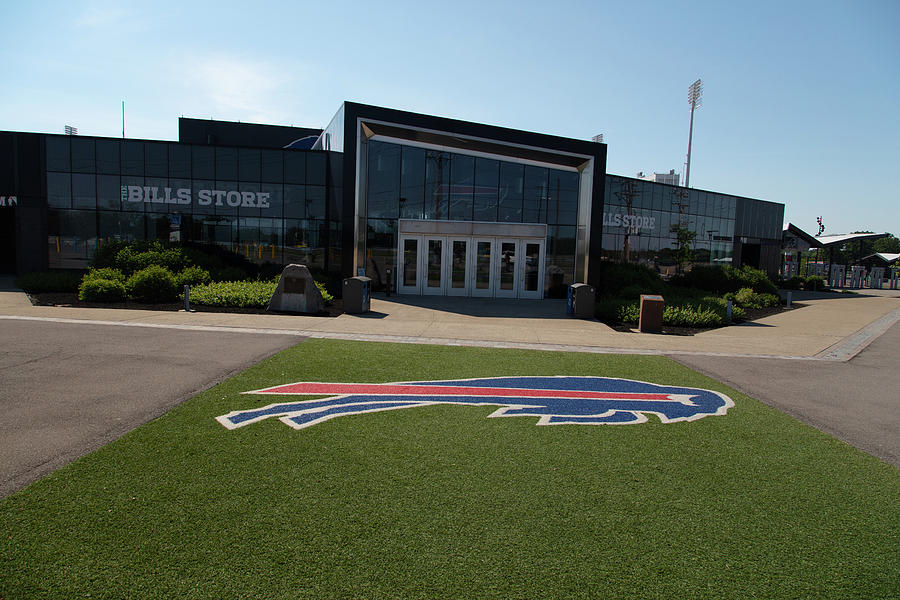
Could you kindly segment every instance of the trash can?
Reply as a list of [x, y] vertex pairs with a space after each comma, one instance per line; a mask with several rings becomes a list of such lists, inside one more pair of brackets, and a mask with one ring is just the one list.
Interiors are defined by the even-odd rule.
[[660, 333], [662, 328], [664, 301], [662, 295], [640, 295], [639, 331], [649, 333]]
[[568, 315], [574, 318], [594, 319], [595, 314], [595, 292], [594, 287], [583, 283], [576, 283], [570, 285], [568, 289], [567, 304], [566, 310]]
[[359, 276], [343, 279], [343, 298], [344, 312], [354, 314], [368, 312], [370, 309], [370, 292], [371, 278], [363, 276]]

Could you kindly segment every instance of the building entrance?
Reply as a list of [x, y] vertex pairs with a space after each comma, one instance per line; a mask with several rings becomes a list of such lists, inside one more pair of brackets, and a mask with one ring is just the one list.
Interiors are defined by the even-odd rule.
[[400, 234], [397, 266], [398, 290], [401, 294], [517, 298], [541, 299], [543, 294], [543, 280], [545, 257], [545, 240], [541, 238], [492, 237], [452, 235], [422, 235]]

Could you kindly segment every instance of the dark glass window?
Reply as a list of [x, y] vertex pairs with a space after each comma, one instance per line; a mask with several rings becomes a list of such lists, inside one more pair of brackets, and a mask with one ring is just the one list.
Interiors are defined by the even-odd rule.
[[212, 195], [213, 203], [216, 215], [237, 215], [239, 207], [242, 201], [241, 195], [236, 182], [232, 181], [225, 181], [217, 180]]
[[500, 168], [499, 202], [498, 221], [503, 222], [522, 222], [522, 216], [524, 166], [519, 164], [502, 162]]
[[579, 174], [575, 172], [569, 172], [550, 169], [549, 174], [549, 195], [547, 223], [566, 225], [577, 225], [578, 194]]
[[168, 144], [169, 172], [169, 177], [186, 178], [192, 177], [191, 168], [191, 148], [187, 146], [176, 144]]
[[167, 144], [161, 143], [146, 143], [146, 175], [156, 177], [168, 177], [168, 149]]
[[239, 149], [239, 180], [243, 182], [258, 182], [260, 179], [260, 151], [253, 149]]
[[284, 179], [283, 170], [282, 157], [286, 152], [275, 150], [261, 150], [261, 180], [265, 182], [281, 183]]
[[67, 173], [47, 172], [47, 188], [48, 206], [52, 208], [71, 208], [72, 204], [71, 175]]
[[325, 153], [317, 152], [307, 152], [307, 156], [306, 183], [316, 185], [326, 185], [326, 170], [327, 166]]
[[449, 219], [454, 220], [468, 221], [473, 219], [473, 209], [474, 166], [475, 162], [474, 157], [453, 153], [451, 167], [449, 198]]
[[216, 161], [216, 181], [237, 181], [237, 150], [233, 148], [218, 147], [215, 149]]
[[131, 240], [144, 238], [144, 216], [140, 214], [116, 212], [99, 211], [99, 237], [105, 239]]
[[[237, 213], [243, 217], [259, 217], [261, 214], [261, 210], [257, 205], [258, 194], [260, 189], [260, 183], [240, 182], [239, 189], [242, 195], [242, 201]], [[252, 193], [252, 196], [248, 195]]]
[[474, 220], [492, 222], [497, 221], [498, 191], [499, 179], [499, 162], [495, 160], [482, 158], [476, 158], [475, 163], [474, 215]]
[[128, 175], [144, 175], [144, 143], [139, 141], [125, 140], [122, 145], [122, 152], [123, 174]]
[[121, 184], [125, 189], [122, 198], [122, 210], [130, 212], [144, 212], [144, 198], [146, 194], [144, 188], [144, 177], [124, 176], [121, 179]]
[[367, 213], [369, 218], [397, 218], [399, 211], [400, 161], [400, 146], [383, 142], [369, 141], [367, 147], [368, 152], [367, 173]]
[[384, 290], [387, 282], [387, 269], [395, 270], [397, 247], [397, 220], [368, 219], [367, 224], [367, 235], [366, 246], [368, 253], [368, 258], [366, 266], [366, 272], [373, 279], [372, 283], [375, 290]]
[[424, 219], [429, 220], [446, 220], [448, 216], [447, 190], [449, 181], [450, 157], [449, 153], [433, 150], [426, 150], [425, 157], [426, 161], [425, 170]]
[[306, 164], [307, 153], [296, 150], [291, 151], [286, 151], [283, 153], [284, 165], [284, 182], [299, 184], [305, 183], [306, 179], [307, 163]]
[[72, 175], [72, 186], [73, 204], [74, 208], [92, 209], [96, 209], [96, 176], [93, 174], [85, 174], [77, 173]]
[[192, 177], [195, 179], [205, 179], [210, 180], [215, 178], [215, 156], [214, 147], [192, 146]]
[[325, 188], [321, 186], [306, 186], [306, 212], [307, 218], [325, 219], [326, 195]]
[[277, 185], [263, 183], [260, 192], [268, 194], [267, 202], [270, 206], [266, 209], [261, 209], [261, 214], [270, 217], [279, 217], [283, 216], [283, 186], [279, 184]]
[[215, 214], [215, 209], [216, 199], [212, 193], [216, 188], [214, 181], [196, 179], [192, 181], [192, 210], [194, 215], [210, 215]]
[[[155, 178], [147, 177], [145, 180], [145, 194], [149, 194], [150, 198], [150, 202], [146, 202], [146, 195], [145, 198], [145, 212], [164, 213], [169, 212], [169, 205], [167, 201], [166, 190], [168, 186], [168, 178]], [[170, 190], [169, 197], [174, 199], [175, 195], [174, 192]]]
[[541, 223], [546, 221], [546, 214], [548, 175], [548, 169], [546, 168], [527, 165], [525, 168], [525, 182], [523, 212], [523, 221], [530, 223]]
[[400, 193], [400, 217], [407, 219], [423, 219], [423, 206], [425, 175], [425, 149], [405, 146], [402, 147]]
[[92, 139], [88, 139], [73, 137], [71, 141], [71, 149], [72, 171], [80, 173], [96, 173], [95, 150], [95, 141]]
[[302, 219], [306, 217], [306, 190], [305, 186], [299, 185], [284, 185], [284, 216], [290, 218], [295, 218]]
[[122, 192], [120, 183], [120, 179], [118, 175], [98, 175], [97, 196], [97, 205], [99, 209], [121, 210], [122, 198]]
[[118, 175], [121, 169], [120, 162], [120, 142], [117, 140], [96, 140], [96, 151], [97, 169], [99, 173], [103, 174]]
[[48, 136], [46, 140], [47, 170], [56, 171], [71, 171], [70, 152], [70, 140], [69, 136], [63, 137], [54, 137]]

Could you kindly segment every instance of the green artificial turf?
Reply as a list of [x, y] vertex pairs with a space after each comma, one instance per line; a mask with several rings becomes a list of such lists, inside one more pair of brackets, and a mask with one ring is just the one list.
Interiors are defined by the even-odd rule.
[[[584, 598], [895, 598], [900, 588], [900, 475], [899, 470], [665, 358], [308, 340], [195, 397], [173, 411], [0, 502], [0, 598]], [[509, 375], [566, 375], [612, 376], [719, 390], [736, 401], [729, 413], [686, 423], [606, 426], [537, 426], [535, 417], [487, 419], [496, 408], [442, 405], [341, 417], [298, 431], [272, 419], [228, 431], [214, 417], [278, 400], [239, 392], [295, 381], [385, 382]]]

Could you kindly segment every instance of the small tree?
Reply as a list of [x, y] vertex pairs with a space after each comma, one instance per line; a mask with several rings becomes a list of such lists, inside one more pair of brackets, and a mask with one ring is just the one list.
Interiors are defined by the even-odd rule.
[[680, 224], [675, 224], [670, 227], [670, 231], [676, 234], [676, 239], [677, 247], [674, 256], [677, 263], [677, 270], [679, 273], [683, 272], [685, 264], [689, 262], [693, 259], [693, 250], [692, 245], [697, 235], [695, 232]]
[[876, 239], [873, 244], [873, 248], [875, 252], [884, 253], [900, 253], [900, 239], [893, 235], [888, 237]]

